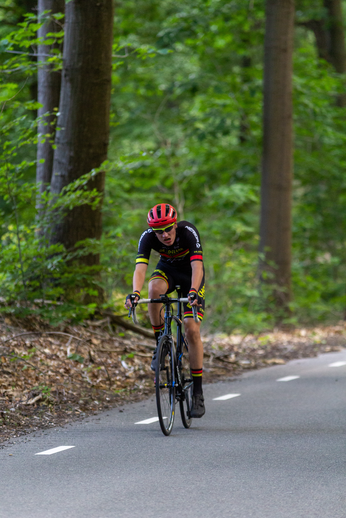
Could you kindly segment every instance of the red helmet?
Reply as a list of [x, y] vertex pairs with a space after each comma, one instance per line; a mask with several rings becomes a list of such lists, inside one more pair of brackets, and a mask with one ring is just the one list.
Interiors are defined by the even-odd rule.
[[177, 215], [176, 211], [172, 205], [166, 204], [159, 204], [150, 209], [148, 215], [147, 222], [150, 227], [157, 228], [164, 227], [174, 223], [177, 221]]

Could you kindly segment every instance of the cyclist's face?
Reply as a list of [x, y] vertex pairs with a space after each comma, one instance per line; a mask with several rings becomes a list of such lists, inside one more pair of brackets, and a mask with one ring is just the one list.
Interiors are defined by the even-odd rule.
[[176, 232], [177, 224], [175, 223], [170, 231], [166, 232], [166, 231], [161, 234], [155, 233], [155, 234], [159, 241], [167, 246], [172, 246], [176, 238]]

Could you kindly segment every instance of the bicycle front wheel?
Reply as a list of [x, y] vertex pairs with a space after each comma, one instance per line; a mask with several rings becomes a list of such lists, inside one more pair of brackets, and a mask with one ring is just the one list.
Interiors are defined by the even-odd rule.
[[167, 335], [163, 335], [159, 341], [157, 352], [156, 379], [156, 400], [159, 420], [162, 432], [167, 436], [170, 434], [173, 427], [175, 412], [175, 400], [174, 359], [174, 345], [171, 337]]

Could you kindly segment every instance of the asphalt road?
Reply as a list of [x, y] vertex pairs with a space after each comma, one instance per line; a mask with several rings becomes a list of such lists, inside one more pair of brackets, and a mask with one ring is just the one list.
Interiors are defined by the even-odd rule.
[[178, 411], [171, 437], [164, 437], [157, 422], [141, 423], [157, 415], [154, 399], [112, 410], [64, 428], [58, 428], [17, 440], [0, 451], [0, 518], [65, 518], [156, 517], [207, 518], [211, 517], [262, 518], [346, 518], [346, 350], [339, 353], [326, 354], [314, 359], [292, 361], [286, 365], [250, 372], [231, 381], [205, 386], [206, 415], [200, 420], [194, 420], [190, 430], [183, 429]]

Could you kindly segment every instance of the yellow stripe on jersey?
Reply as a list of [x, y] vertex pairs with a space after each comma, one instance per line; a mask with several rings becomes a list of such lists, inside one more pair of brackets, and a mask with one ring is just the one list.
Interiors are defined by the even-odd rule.
[[144, 263], [145, 264], [149, 264], [149, 260], [144, 258], [137, 258], [136, 260], [136, 264]]
[[168, 283], [167, 279], [165, 279], [162, 275], [158, 274], [154, 275], [153, 274], [150, 278], [150, 281], [157, 279], [164, 280], [166, 282], [167, 286], [167, 288], [169, 287], [169, 283]]

